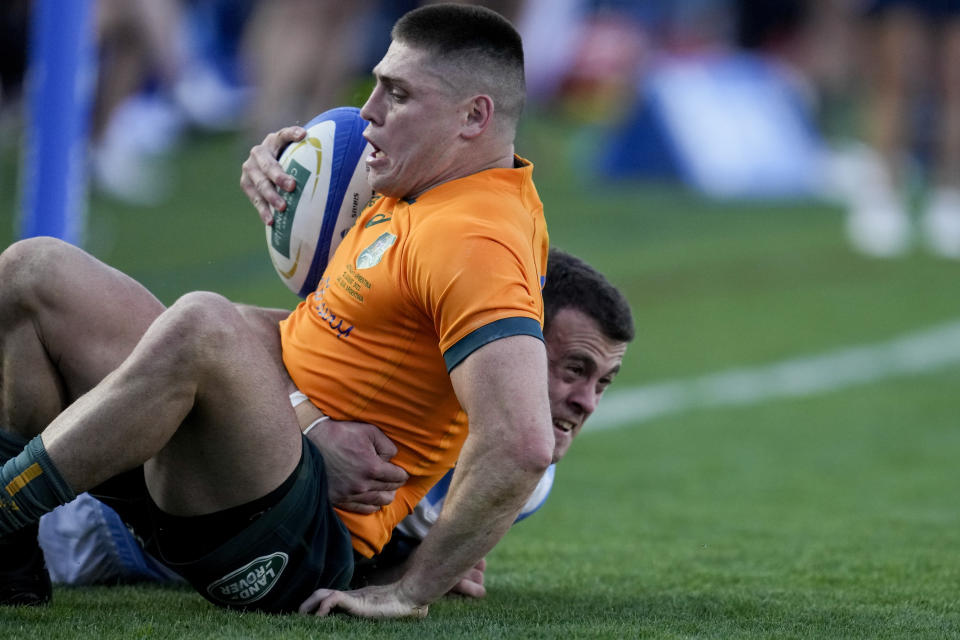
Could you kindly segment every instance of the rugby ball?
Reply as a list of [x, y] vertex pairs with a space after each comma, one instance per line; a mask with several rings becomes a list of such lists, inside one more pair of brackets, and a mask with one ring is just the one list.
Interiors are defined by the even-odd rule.
[[280, 154], [279, 161], [284, 170], [296, 180], [296, 188], [292, 191], [278, 190], [286, 202], [285, 211], [274, 211], [274, 223], [266, 228], [268, 251], [276, 272], [289, 289], [303, 299], [314, 291], [330, 257], [373, 195], [373, 191], [367, 182], [365, 160], [370, 146], [362, 136], [367, 123], [359, 116], [359, 108], [341, 107], [321, 113], [305, 126], [307, 133], [303, 140], [291, 144]]

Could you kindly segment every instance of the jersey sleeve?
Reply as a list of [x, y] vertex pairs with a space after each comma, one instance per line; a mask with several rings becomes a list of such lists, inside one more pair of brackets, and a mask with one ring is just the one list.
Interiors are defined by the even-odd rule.
[[473, 219], [464, 230], [462, 221], [446, 220], [432, 225], [418, 233], [411, 251], [410, 285], [422, 308], [431, 316], [448, 371], [482, 345], [497, 339], [513, 335], [531, 335], [542, 340], [542, 299], [540, 291], [540, 274], [545, 265], [539, 265], [541, 251], [531, 233], [524, 233], [522, 226], [498, 226], [494, 221]]

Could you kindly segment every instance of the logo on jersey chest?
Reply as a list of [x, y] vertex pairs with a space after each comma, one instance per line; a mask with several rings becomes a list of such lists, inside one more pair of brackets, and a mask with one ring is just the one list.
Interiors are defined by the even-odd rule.
[[371, 268], [380, 263], [385, 252], [395, 243], [397, 236], [386, 232], [379, 236], [376, 240], [359, 254], [356, 261], [356, 267], [358, 270]]
[[393, 219], [382, 213], [377, 213], [365, 224], [364, 228], [368, 228], [384, 222], [388, 222]]

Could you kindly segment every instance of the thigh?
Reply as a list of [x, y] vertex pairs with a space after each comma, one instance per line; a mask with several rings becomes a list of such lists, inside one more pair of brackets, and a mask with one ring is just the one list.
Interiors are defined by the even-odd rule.
[[[288, 398], [288, 380], [279, 367], [279, 339], [275, 347], [227, 300], [214, 294], [189, 294], [172, 306], [153, 326], [118, 373], [122, 373], [125, 396], [141, 399], [140, 411], [158, 417], [172, 410], [169, 418], [180, 422], [170, 438], [143, 465], [151, 496], [163, 510], [175, 515], [198, 515], [229, 508], [263, 496], [279, 486], [291, 473], [301, 457], [301, 437], [299, 424]], [[188, 406], [177, 406], [187, 394]]]
[[266, 352], [272, 356], [273, 362], [281, 376], [287, 382], [288, 392], [293, 392], [296, 388], [287, 371], [283, 362], [279, 327], [279, 323], [290, 315], [290, 310], [274, 308], [267, 308], [241, 304], [236, 304], [237, 311], [244, 320], [250, 330], [257, 338], [264, 348]]
[[53, 238], [36, 238], [15, 243], [0, 255], [0, 383], [0, 421], [26, 438], [36, 435], [68, 405], [98, 383], [127, 357], [153, 320], [163, 311], [163, 305], [140, 284], [75, 247]]
[[50, 238], [36, 238], [19, 242], [7, 249], [0, 260], [4, 285], [0, 293], [0, 331], [5, 336], [27, 328], [34, 343], [39, 344], [48, 360], [56, 365], [57, 372], [66, 388], [68, 402], [92, 388], [129, 355], [148, 327], [164, 310], [163, 304], [138, 282], [72, 245]]

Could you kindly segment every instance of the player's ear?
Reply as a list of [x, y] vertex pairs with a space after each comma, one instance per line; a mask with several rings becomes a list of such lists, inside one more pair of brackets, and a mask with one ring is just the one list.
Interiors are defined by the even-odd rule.
[[474, 138], [480, 135], [489, 127], [492, 122], [494, 113], [494, 103], [491, 97], [487, 95], [476, 95], [467, 102], [466, 109], [466, 115], [462, 129], [462, 136], [468, 139]]

